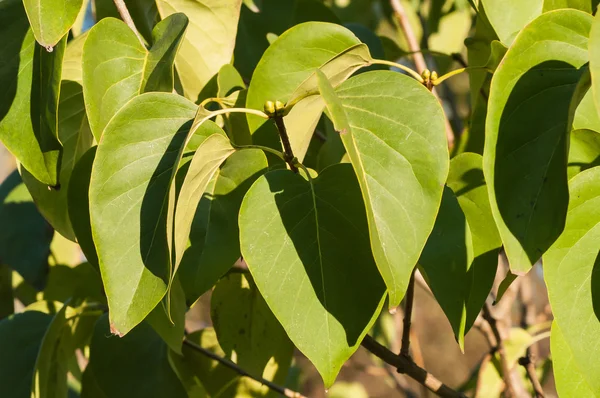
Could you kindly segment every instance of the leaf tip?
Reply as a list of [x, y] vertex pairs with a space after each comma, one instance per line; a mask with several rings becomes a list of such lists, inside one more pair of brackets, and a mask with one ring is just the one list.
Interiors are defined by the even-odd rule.
[[124, 333], [122, 333], [118, 330], [117, 329], [115, 325], [111, 322], [110, 325], [110, 333], [113, 335], [115, 335], [121, 338], [124, 336]]

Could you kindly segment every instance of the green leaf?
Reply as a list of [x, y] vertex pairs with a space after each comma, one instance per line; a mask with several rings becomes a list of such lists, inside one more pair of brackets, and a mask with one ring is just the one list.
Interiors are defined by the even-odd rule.
[[[153, 43], [152, 31], [154, 27], [160, 20], [155, 0], [124, 0], [125, 5], [129, 11], [132, 18], [137, 29], [147, 42], [151, 44]], [[115, 5], [114, 0], [94, 0], [96, 21], [99, 21], [105, 18], [110, 17], [121, 19], [120, 14]]]
[[66, 36], [49, 52], [36, 42], [31, 30], [21, 1], [15, 0], [5, 0], [0, 6], [0, 37], [10, 38], [0, 50], [0, 59], [3, 59], [3, 67], [0, 71], [0, 86], [4, 88], [0, 97], [0, 138], [5, 146], [29, 172], [46, 185], [55, 186], [59, 183], [58, 176], [62, 147], [57, 137], [57, 118], [62, 62], [66, 41]]
[[558, 9], [569, 8], [579, 9], [580, 10], [591, 14], [595, 10], [599, 0], [544, 0], [544, 4], [543, 11], [545, 12]]
[[596, 131], [600, 131], [600, 117], [596, 108], [593, 89], [587, 92], [577, 108], [573, 122], [573, 129], [575, 130], [586, 129]]
[[3, 344], [0, 360], [0, 395], [4, 397], [25, 397], [30, 396], [34, 368], [40, 345], [48, 327], [52, 320], [52, 316], [38, 311], [29, 311], [22, 313], [16, 314], [0, 321], [0, 340], [10, 344]]
[[185, 96], [195, 102], [203, 88], [222, 66], [231, 62], [233, 54], [241, 4], [241, 0], [198, 0], [194, 1], [178, 0], [158, 0], [157, 4], [160, 15], [163, 19], [176, 12], [184, 13], [190, 20], [190, 26], [186, 34], [179, 52], [175, 60], [177, 70]]
[[50, 253], [50, 245], [54, 232], [37, 210], [26, 187], [22, 182], [18, 172], [14, 171], [0, 186], [0, 232], [0, 262], [10, 267], [21, 275], [25, 281], [37, 289], [42, 290], [46, 282], [48, 267], [48, 257]]
[[175, 14], [156, 25], [153, 31], [154, 44], [149, 51], [143, 47], [134, 33], [124, 22], [111, 18], [103, 19], [90, 30], [83, 49], [83, 88], [86, 108], [91, 128], [95, 138], [99, 141], [107, 125], [121, 107], [134, 97], [144, 92], [157, 91], [171, 92], [173, 88], [173, 62], [188, 23], [184, 14]]
[[596, 117], [597, 119], [600, 112], [600, 15], [596, 15], [593, 20], [591, 29], [589, 33], [589, 40], [588, 44], [589, 56], [589, 65], [592, 81], [591, 89], [596, 110]]
[[370, 239], [374, 257], [388, 289], [390, 307], [398, 306], [405, 293], [412, 271], [433, 228], [449, 166], [444, 114], [438, 101], [424, 86], [415, 80], [400, 73], [384, 71], [362, 73], [346, 81], [335, 92], [323, 74], [319, 72], [320, 78], [319, 85], [335, 127], [339, 132], [360, 184], [369, 222]]
[[180, 279], [184, 288], [188, 302], [193, 302], [212, 287], [217, 281], [235, 262], [240, 256], [238, 216], [243, 197], [254, 181], [267, 170], [266, 156], [259, 150], [251, 149], [238, 151], [229, 157], [215, 175], [201, 199], [193, 219], [190, 235], [190, 243], [184, 253], [179, 271]]
[[[262, 110], [266, 101], [280, 101], [285, 103], [316, 87], [315, 69], [319, 68], [332, 61], [325, 71], [326, 75], [334, 78], [336, 85], [348, 77], [357, 67], [355, 63], [368, 54], [368, 50], [351, 31], [339, 25], [319, 22], [308, 22], [293, 27], [280, 36], [265, 52], [252, 76], [247, 98], [247, 107]], [[324, 108], [323, 100], [315, 96], [297, 104], [284, 119], [294, 154], [301, 162], [306, 152], [313, 132]], [[275, 147], [278, 145], [278, 133], [273, 124], [253, 115], [247, 115], [254, 142]], [[351, 51], [348, 58], [339, 55], [351, 49], [356, 49]]]
[[[187, 309], [185, 298], [185, 294], [178, 278], [174, 279], [171, 289], [172, 293], [169, 298], [158, 305], [148, 316], [147, 321], [168, 345], [170, 349], [180, 354], [185, 331], [185, 316]], [[168, 304], [169, 309], [165, 308]]]
[[105, 303], [106, 299], [103, 293], [102, 281], [98, 272], [90, 264], [86, 262], [73, 267], [62, 265], [55, 265], [50, 268], [47, 284], [43, 292], [43, 299], [47, 301], [54, 301], [65, 302], [71, 298], [75, 300], [87, 300], [101, 303]]
[[568, 178], [570, 179], [580, 172], [600, 165], [600, 133], [589, 130], [573, 130], [570, 136], [570, 140], [568, 164]]
[[50, 52], [55, 45], [67, 34], [75, 22], [82, 6], [82, 0], [22, 0], [32, 29], [36, 39], [40, 45], [48, 48]]
[[235, 150], [231, 145], [227, 137], [221, 134], [213, 134], [204, 140], [194, 154], [177, 198], [177, 202], [174, 215], [174, 246], [175, 260], [173, 273], [175, 273], [180, 264], [187, 245], [197, 207], [209, 183], [221, 165]]
[[367, 222], [358, 183], [350, 165], [333, 165], [326, 169], [314, 180], [307, 181], [299, 175], [287, 170], [272, 171], [260, 177], [253, 185], [244, 198], [240, 212], [240, 243], [242, 254], [263, 297], [297, 348], [305, 354], [317, 368], [327, 388], [332, 385], [342, 365], [354, 352], [376, 319], [383, 304], [384, 286], [375, 266], [366, 234]]
[[13, 314], [14, 312], [14, 306], [15, 298], [14, 298], [12, 282], [13, 282], [12, 271], [9, 267], [3, 264], [0, 264], [0, 320], [1, 320]]
[[[600, 364], [593, 359], [600, 353], [597, 341], [600, 334], [600, 308], [598, 272], [600, 261], [600, 254], [598, 242], [600, 238], [600, 168], [596, 167], [577, 174], [569, 183], [570, 202], [564, 232], [544, 256], [544, 275], [556, 325], [553, 329], [552, 334], [558, 333], [557, 341], [562, 341], [563, 350], [562, 359], [569, 362], [560, 364], [559, 368], [565, 368], [568, 363], [570, 369], [569, 374], [577, 375], [577, 379], [583, 380], [594, 393], [600, 394], [600, 381], [597, 376], [600, 372]], [[556, 387], [567, 386], [561, 374], [561, 382]], [[568, 390], [558, 390], [562, 394]]]
[[[76, 237], [68, 213], [68, 191], [71, 175], [76, 164], [80, 157], [92, 146], [94, 137], [91, 132], [85, 111], [85, 107], [82, 88], [80, 82], [68, 80], [62, 80], [58, 114], [58, 136], [63, 145], [63, 152], [59, 178], [62, 189], [49, 191], [47, 186], [34, 178], [26, 169], [22, 169], [22, 177], [32, 195], [34, 201], [40, 211], [57, 232], [69, 239], [75, 241]], [[79, 61], [81, 61], [79, 40], [75, 45], [69, 44], [65, 56], [65, 63], [79, 54]], [[81, 69], [81, 62], [79, 62], [79, 69]]]
[[119, 111], [107, 128], [98, 147], [90, 181], [89, 199], [92, 231], [109, 306], [111, 322], [116, 333], [125, 334], [145, 318], [164, 296], [170, 276], [170, 257], [167, 239], [167, 223], [166, 218], [169, 189], [175, 173], [174, 168], [196, 109], [194, 104], [175, 94], [159, 93], [146, 93], [135, 98]]
[[[253, 375], [262, 377], [279, 385], [284, 385], [294, 350], [294, 346], [258, 291], [253, 282], [243, 274], [238, 273], [225, 276], [216, 286], [211, 297], [211, 316], [219, 344], [227, 358], [236, 358], [235, 362], [243, 369]], [[269, 395], [269, 388], [249, 378], [241, 378], [236, 390], [237, 394], [255, 397], [261, 397]]]
[[566, 171], [568, 139], [575, 108], [585, 86], [578, 88], [578, 82], [585, 71], [583, 67], [587, 60], [587, 39], [592, 20], [590, 15], [574, 10], [560, 10], [543, 14], [523, 30], [507, 53], [493, 78], [487, 117], [484, 168], [493, 214], [507, 254], [512, 272], [518, 274], [526, 273], [556, 239], [562, 230], [568, 202], [567, 175]]
[[551, 342], [552, 365], [556, 388], [558, 393], [568, 396], [594, 398], [600, 396], [600, 391], [594, 391], [592, 385], [587, 382], [585, 378], [570, 346], [557, 322], [553, 322], [552, 326], [550, 344]]
[[537, 17], [542, 14], [542, 9], [544, 5], [544, 0], [529, 0], [525, 1], [517, 0], [480, 0], [485, 8], [487, 17], [499, 38], [501, 42], [507, 46], [511, 45], [516, 36], [523, 28]]
[[93, 163], [96, 155], [97, 145], [87, 151], [80, 159], [75, 166], [71, 175], [71, 182], [68, 189], [68, 211], [72, 226], [78, 242], [87, 260], [95, 269], [99, 270], [99, 263], [97, 254], [93, 239], [90, 221], [90, 213], [89, 190]]
[[[185, 390], [170, 366], [167, 356], [168, 348], [157, 333], [147, 323], [141, 323], [129, 334], [122, 338], [110, 335], [108, 317], [105, 315], [100, 318], [96, 325], [90, 348], [90, 357], [88, 368], [92, 375], [87, 376], [96, 382], [90, 386], [95, 388], [108, 397], [115, 398], [127, 398], [139, 396], [150, 398], [161, 398], [165, 397], [180, 398], [188, 397]], [[82, 397], [87, 395], [86, 384], [83, 384]]]

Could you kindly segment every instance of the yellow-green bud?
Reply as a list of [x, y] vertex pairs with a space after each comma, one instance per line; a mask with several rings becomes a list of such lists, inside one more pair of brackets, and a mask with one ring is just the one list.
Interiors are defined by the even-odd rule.
[[274, 102], [270, 101], [266, 101], [264, 105], [264, 111], [267, 116], [271, 117], [275, 115], [276, 111], [276, 107]]
[[430, 70], [426, 69], [422, 72], [422, 77], [425, 82], [429, 82], [431, 78], [431, 74]]
[[431, 74], [431, 81], [434, 82], [438, 79], [438, 75], [436, 71], [433, 71]]

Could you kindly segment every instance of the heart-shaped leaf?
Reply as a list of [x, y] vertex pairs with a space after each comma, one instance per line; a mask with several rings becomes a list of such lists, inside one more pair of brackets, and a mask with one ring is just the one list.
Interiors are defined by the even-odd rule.
[[49, 52], [35, 41], [21, 1], [15, 0], [6, 0], [0, 6], [0, 36], [8, 38], [0, 50], [0, 57], [3, 61], [3, 66], [0, 72], [0, 85], [3, 89], [0, 95], [0, 138], [5, 146], [32, 175], [46, 185], [55, 186], [59, 183], [60, 156], [62, 147], [57, 135], [57, 119], [62, 63], [66, 41], [66, 36]]
[[[578, 374], [576, 378], [581, 380], [597, 395], [600, 391], [600, 380], [597, 376], [600, 372], [600, 363], [594, 359], [600, 354], [600, 347], [597, 343], [600, 335], [600, 282], [598, 278], [598, 267], [600, 263], [600, 180], [600, 167], [596, 167], [578, 173], [569, 183], [570, 200], [564, 232], [544, 256], [544, 277], [546, 282], [556, 324], [552, 331], [552, 340], [557, 339], [562, 347], [560, 356], [554, 359], [567, 361], [558, 365], [562, 370], [567, 366], [571, 369], [568, 374]], [[557, 377], [558, 394], [570, 395], [573, 385], [568, 381], [568, 375]], [[555, 333], [563, 335], [555, 337]]]
[[366, 233], [367, 221], [358, 183], [350, 165], [345, 164], [328, 167], [316, 179], [308, 181], [299, 175], [287, 170], [272, 171], [262, 176], [254, 183], [243, 200], [239, 218], [241, 251], [261, 294], [293, 342], [316, 366], [327, 387], [332, 385], [343, 363], [353, 354], [376, 319], [383, 304], [384, 286], [374, 262]]
[[319, 72], [319, 86], [336, 129], [340, 132], [341, 137], [360, 184], [369, 222], [369, 230], [373, 254], [388, 289], [390, 307], [397, 306], [405, 294], [410, 277], [428, 237], [433, 228], [449, 166], [444, 114], [438, 101], [424, 86], [415, 80], [400, 73], [384, 71], [362, 73], [346, 81], [334, 91], [325, 76]]
[[573, 98], [587, 59], [587, 44], [592, 17], [580, 11], [572, 10], [559, 10], [543, 14], [521, 32], [508, 52], [493, 78], [487, 117], [484, 168], [493, 214], [507, 254], [512, 272], [516, 274], [527, 272], [551, 245], [562, 231], [568, 203], [567, 175], [566, 171], [568, 138], [579, 93]]
[[91, 175], [89, 195], [92, 232], [109, 306], [110, 317], [115, 333], [125, 334], [141, 321], [159, 302], [165, 294], [170, 276], [170, 257], [167, 239], [167, 214], [169, 190], [175, 173], [174, 167], [176, 163], [196, 110], [196, 105], [177, 95], [164, 93], [146, 93], [131, 100], [113, 119], [106, 129], [99, 144]]
[[196, 102], [201, 91], [211, 78], [216, 75], [222, 66], [231, 62], [233, 54], [241, 4], [241, 0], [197, 0], [193, 1], [181, 0], [157, 0], [157, 5], [161, 17], [166, 18], [174, 13], [184, 13], [190, 20], [190, 27], [186, 33], [180, 50], [175, 60], [177, 70], [185, 96], [191, 100]]
[[[339, 55], [361, 44], [358, 38], [349, 30], [339, 25], [320, 22], [308, 22], [293, 27], [280, 36], [265, 52], [252, 76], [247, 98], [247, 108], [262, 109], [266, 101], [279, 101], [286, 103], [294, 97], [298, 98], [314, 86], [314, 70], [336, 59], [340, 60], [330, 63], [334, 66], [326, 71], [327, 76], [337, 76], [336, 83], [338, 84], [354, 72], [358, 56], [351, 52], [349, 60]], [[295, 156], [302, 160], [306, 152], [313, 132], [324, 108], [323, 100], [318, 97], [311, 97], [296, 105], [284, 119]], [[274, 146], [278, 145], [278, 134], [273, 124], [255, 116], [247, 115], [254, 142]], [[368, 54], [364, 45], [359, 48]]]
[[49, 48], [49, 52], [66, 35], [75, 22], [82, 6], [82, 0], [22, 0], [32, 29], [36, 39], [40, 45]]
[[256, 149], [238, 151], [230, 156], [216, 173], [201, 199], [193, 219], [190, 234], [190, 246], [186, 248], [178, 271], [189, 303], [193, 302], [205, 292], [209, 290], [217, 281], [235, 262], [240, 256], [238, 218], [239, 211], [243, 197], [254, 181], [267, 170], [267, 161], [263, 152]]
[[83, 49], [83, 87], [86, 110], [94, 137], [99, 141], [108, 123], [121, 107], [132, 98], [144, 92], [157, 91], [171, 92], [173, 88], [173, 61], [188, 24], [187, 16], [181, 14], [175, 14], [156, 25], [153, 31], [154, 43], [150, 50], [146, 50], [131, 29], [123, 22], [113, 18], [103, 19], [90, 30]]

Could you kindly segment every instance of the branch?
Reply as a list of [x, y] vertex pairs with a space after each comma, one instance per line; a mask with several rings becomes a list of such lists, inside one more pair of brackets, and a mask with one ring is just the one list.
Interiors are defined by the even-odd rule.
[[395, 354], [368, 335], [366, 335], [361, 344], [363, 347], [388, 364], [394, 366], [399, 373], [404, 373], [426, 387], [426, 388], [442, 397], [457, 398], [465, 398], [465, 395], [452, 389], [444, 384], [424, 369], [415, 364], [409, 357]]
[[413, 306], [414, 299], [415, 279], [415, 274], [416, 266], [412, 273], [406, 293], [405, 312], [403, 324], [402, 344], [401, 345], [400, 355], [410, 357], [410, 336], [411, 322]]
[[[419, 73], [423, 73], [427, 68], [427, 66], [424, 57], [411, 26], [404, 7], [400, 0], [390, 0], [390, 3], [398, 20], [401, 29], [404, 33], [408, 44], [409, 50], [413, 54], [413, 58], [416, 66]], [[448, 145], [451, 149], [454, 145], [454, 135], [453, 130], [447, 117], [445, 117], [446, 134], [448, 141]], [[436, 90], [432, 90], [432, 92], [437, 99], [441, 102]]]
[[527, 375], [530, 380], [536, 396], [536, 398], [543, 398], [545, 397], [543, 389], [537, 375], [535, 367], [534, 359], [531, 354], [520, 358], [519, 359], [518, 363], [526, 369]]
[[144, 40], [139, 32], [136, 27], [134, 22], [124, 1], [125, 0], [114, 0], [114, 3], [120, 15], [122, 20], [128, 25], [135, 34], [140, 42], [145, 49], [146, 46]]
[[492, 314], [488, 303], [486, 302], [482, 310], [483, 312], [483, 317], [490, 326], [496, 340], [496, 350], [499, 354], [503, 377], [506, 387], [507, 398], [515, 397], [515, 388], [514, 388], [511, 376], [511, 370], [508, 364], [504, 347], [503, 340], [497, 325], [496, 318]]
[[183, 343], [189, 347], [229, 368], [241, 375], [248, 377], [262, 384], [272, 390], [288, 398], [308, 398], [297, 392], [293, 391], [284, 387], [275, 384], [261, 377], [256, 377], [250, 374], [233, 362], [226, 358], [221, 357], [212, 352], [189, 340], [184, 339]]

